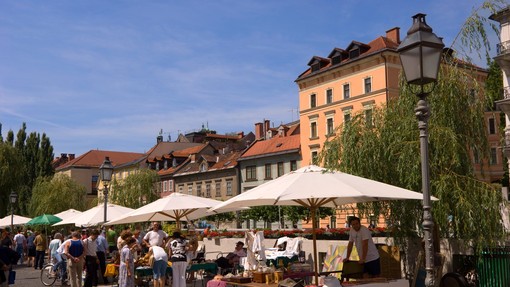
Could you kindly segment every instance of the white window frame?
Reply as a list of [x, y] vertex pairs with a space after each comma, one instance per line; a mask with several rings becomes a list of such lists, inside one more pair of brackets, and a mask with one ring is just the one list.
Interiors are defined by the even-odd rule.
[[[373, 84], [372, 77], [368, 76], [370, 77], [367, 77], [363, 78], [363, 89], [365, 94], [369, 93], [373, 91]], [[369, 81], [370, 87], [370, 91], [367, 91], [367, 82], [365, 81], [369, 80], [370, 82]]]
[[232, 188], [232, 180], [227, 180], [226, 183], [226, 187], [227, 191], [226, 194], [227, 196], [231, 196], [233, 195]]
[[173, 192], [174, 191], [173, 186], [173, 180], [168, 180], [168, 190], [169, 192]]
[[167, 183], [168, 185], [167, 181], [163, 181], [163, 192], [167, 192]]
[[309, 98], [310, 100], [310, 108], [314, 108], [317, 107], [317, 95], [316, 93], [312, 93]]
[[[343, 99], [348, 99], [352, 96], [349, 95], [351, 94], [350, 87], [350, 83], [345, 83], [342, 85]], [[347, 92], [348, 92], [346, 96], [346, 86], [347, 88]]]
[[[333, 90], [332, 88], [328, 88], [327, 90], [326, 88], [325, 95], [325, 102], [326, 104], [330, 104], [333, 103], [334, 100], [333, 95]], [[330, 96], [331, 100], [329, 102], [328, 99], [328, 92], [332, 93], [331, 94]]]
[[317, 121], [315, 120], [310, 122], [310, 138], [313, 139], [317, 138], [318, 136], [318, 130]]

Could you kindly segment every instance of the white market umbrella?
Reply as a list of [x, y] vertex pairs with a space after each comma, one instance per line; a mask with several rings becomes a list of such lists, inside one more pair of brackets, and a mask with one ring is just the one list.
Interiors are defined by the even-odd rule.
[[[311, 209], [312, 222], [315, 222], [316, 210], [320, 207], [336, 207], [347, 204], [376, 201], [410, 199], [423, 200], [423, 194], [384, 183], [337, 171], [331, 171], [314, 165], [306, 166], [260, 185], [215, 206], [211, 211], [221, 211], [226, 208], [230, 209], [247, 206], [290, 205], [300, 205]], [[317, 282], [317, 260], [315, 227], [312, 227], [315, 277]]]
[[[221, 201], [175, 192], [171, 194], [141, 207], [128, 214], [114, 219], [106, 223], [105, 225], [111, 225], [150, 221], [175, 221], [178, 229], [180, 227], [180, 221], [184, 219], [188, 220], [200, 218], [212, 214], [207, 211], [212, 207], [222, 203]], [[231, 209], [226, 209], [221, 212], [226, 212], [231, 211]]]
[[66, 220], [74, 217], [82, 213], [83, 212], [73, 209], [70, 209], [63, 211], [59, 213], [55, 214], [54, 215], [62, 219], [62, 220]]
[[[57, 223], [52, 226], [69, 224], [73, 224], [76, 226], [83, 226], [85, 227], [98, 225], [104, 223], [104, 203], [85, 211], [80, 214]], [[126, 207], [114, 204], [107, 204], [107, 220], [110, 220], [126, 214], [134, 210], [133, 209]]]
[[[13, 225], [23, 225], [30, 221], [32, 218], [25, 217], [17, 215], [13, 215], [12, 217], [13, 221]], [[9, 227], [11, 226], [11, 215], [8, 215], [1, 219], [0, 220], [0, 228]]]

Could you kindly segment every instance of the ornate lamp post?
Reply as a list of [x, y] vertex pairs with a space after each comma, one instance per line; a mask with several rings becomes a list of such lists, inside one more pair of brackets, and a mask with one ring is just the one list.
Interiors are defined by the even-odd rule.
[[[418, 120], [418, 125], [420, 132], [421, 167], [422, 179], [423, 203], [423, 230], [424, 228], [426, 275], [425, 286], [435, 286], [433, 240], [432, 232], [434, 223], [431, 208], [431, 201], [429, 171], [428, 146], [428, 120], [430, 116], [430, 112], [426, 97], [432, 90], [437, 82], [437, 78], [442, 51], [444, 47], [443, 41], [433, 33], [431, 27], [426, 24], [425, 19], [425, 14], [420, 13], [413, 16], [413, 24], [407, 33], [406, 37], [399, 46], [397, 50], [402, 64], [407, 83], [410, 85], [418, 85], [420, 90], [416, 93], [419, 99], [415, 112]], [[433, 84], [429, 91], [424, 90], [427, 84]]]
[[105, 157], [105, 159], [101, 166], [99, 168], [100, 176], [102, 183], [103, 181], [104, 189], [104, 222], [107, 222], [107, 216], [108, 194], [108, 184], [111, 180], [114, 168], [109, 159], [109, 157]]
[[13, 225], [14, 207], [14, 206], [16, 203], [18, 198], [18, 194], [14, 191], [11, 191], [9, 198], [10, 198], [11, 208], [11, 232], [14, 232]]

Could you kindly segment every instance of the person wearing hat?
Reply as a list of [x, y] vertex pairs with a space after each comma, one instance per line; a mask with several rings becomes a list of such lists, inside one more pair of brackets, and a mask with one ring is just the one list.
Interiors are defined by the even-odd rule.
[[234, 251], [229, 253], [226, 257], [221, 257], [216, 260], [217, 265], [221, 268], [225, 269], [234, 267], [235, 265], [240, 263], [239, 262], [241, 257], [246, 257], [247, 255], [246, 251], [244, 249], [244, 244], [242, 241], [238, 241], [235, 246], [235, 247]]
[[180, 232], [175, 231], [172, 236], [173, 240], [169, 242], [168, 247], [170, 260], [172, 263], [172, 287], [186, 287], [186, 271], [188, 263], [187, 260], [188, 241], [182, 237]]

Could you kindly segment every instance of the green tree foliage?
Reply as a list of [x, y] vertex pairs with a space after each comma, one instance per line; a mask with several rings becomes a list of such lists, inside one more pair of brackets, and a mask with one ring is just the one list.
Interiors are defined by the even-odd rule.
[[149, 203], [154, 201], [160, 198], [156, 191], [155, 186], [154, 186], [158, 178], [156, 171], [148, 169], [140, 169], [133, 172], [123, 180], [114, 180], [110, 188], [110, 199], [113, 203], [136, 209], [144, 205], [144, 202]]
[[[294, 224], [301, 220], [307, 223], [311, 222], [311, 214], [310, 209], [302, 206], [284, 206], [283, 211], [285, 219], [290, 221]], [[317, 214], [317, 219], [323, 219], [329, 216], [334, 216], [334, 209], [330, 208], [323, 207], [318, 209]]]
[[11, 191], [17, 192], [18, 196], [18, 202], [15, 208], [17, 213], [24, 215], [28, 214], [29, 204], [32, 194], [32, 189], [38, 177], [42, 177], [51, 176], [54, 172], [51, 164], [53, 159], [53, 148], [48, 137], [44, 133], [42, 141], [40, 136], [37, 132], [32, 132], [27, 136], [26, 128], [26, 123], [23, 123], [14, 142], [14, 133], [11, 129], [4, 144], [13, 147], [16, 151], [16, 159], [20, 164], [16, 171], [24, 180], [17, 182], [16, 186], [12, 186]]
[[40, 177], [37, 179], [33, 189], [32, 197], [29, 204], [29, 216], [37, 216], [45, 213], [49, 214], [53, 214], [72, 208], [79, 210], [85, 210], [86, 206], [86, 191], [85, 187], [81, 185], [66, 175], [60, 174], [53, 177]]
[[233, 212], [227, 212], [223, 213], [220, 213], [208, 216], [204, 219], [210, 222], [215, 222], [215, 226], [218, 228], [220, 225], [220, 223], [226, 223], [234, 221], [236, 218], [236, 214]]
[[[19, 160], [19, 156], [17, 150], [13, 148], [11, 144], [0, 142], [0, 217], [4, 217], [6, 215], [10, 213], [10, 203], [9, 196], [12, 191], [16, 191], [19, 185], [23, 178], [21, 173], [17, 172], [21, 169], [21, 164]], [[14, 212], [17, 212], [16, 208]]]

